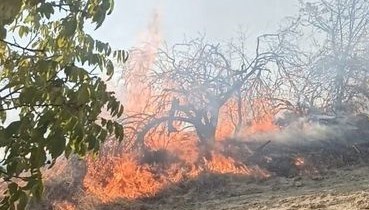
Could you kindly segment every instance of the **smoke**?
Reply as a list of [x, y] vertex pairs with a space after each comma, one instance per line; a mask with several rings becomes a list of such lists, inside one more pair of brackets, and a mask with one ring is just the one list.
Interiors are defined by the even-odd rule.
[[279, 129], [280, 130], [264, 133], [257, 133], [250, 136], [248, 140], [255, 140], [259, 141], [264, 140], [270, 140], [277, 143], [293, 145], [293, 144], [304, 145], [308, 145], [316, 143], [321, 143], [334, 141], [334, 143], [341, 144], [348, 143], [348, 135], [355, 133], [360, 129], [357, 123], [358, 119], [358, 116], [336, 117], [327, 116], [321, 115], [323, 116], [315, 116], [319, 119], [312, 119], [312, 117], [301, 117], [297, 118], [292, 122], [288, 125]]

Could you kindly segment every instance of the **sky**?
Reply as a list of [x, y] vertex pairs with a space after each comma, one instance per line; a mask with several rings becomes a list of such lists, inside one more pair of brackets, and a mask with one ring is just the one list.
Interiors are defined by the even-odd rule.
[[160, 14], [160, 28], [162, 31], [163, 39], [169, 43], [174, 43], [183, 40], [184, 36], [189, 37], [195, 37], [205, 32], [207, 39], [217, 41], [227, 40], [237, 36], [237, 32], [241, 30], [252, 38], [258, 34], [275, 32], [282, 20], [287, 16], [292, 16], [296, 14], [298, 9], [298, 0], [115, 0], [115, 7], [112, 15], [108, 16], [102, 27], [96, 31], [92, 32], [95, 37], [112, 45], [114, 49], [127, 49], [133, 47], [139, 39], [139, 35], [145, 32], [149, 23], [156, 11]]

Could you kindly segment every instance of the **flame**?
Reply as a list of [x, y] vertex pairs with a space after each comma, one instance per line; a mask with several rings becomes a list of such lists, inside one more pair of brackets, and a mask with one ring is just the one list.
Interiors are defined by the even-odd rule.
[[227, 102], [220, 110], [219, 125], [217, 128], [216, 133], [216, 138], [219, 142], [219, 140], [223, 140], [229, 137], [236, 135], [236, 127], [238, 122], [237, 115], [238, 109], [237, 105], [237, 101], [233, 98]]
[[305, 158], [301, 156], [297, 156], [293, 159], [293, 163], [298, 170], [300, 170], [300, 174], [301, 173], [305, 175], [316, 177], [317, 175], [319, 178], [320, 174], [320, 173], [318, 169], [312, 162]]
[[131, 200], [142, 198], [155, 196], [162, 190], [171, 185], [187, 179], [196, 178], [202, 173], [207, 172], [223, 174], [230, 174], [249, 175], [258, 174], [258, 177], [268, 177], [269, 174], [257, 168], [250, 168], [243, 164], [234, 160], [230, 157], [226, 157], [218, 153], [212, 152], [212, 158], [208, 162], [206, 159], [203, 167], [195, 164], [175, 162], [166, 167], [149, 165], [140, 163], [134, 154], [128, 154], [121, 157], [108, 157], [96, 160], [89, 159], [88, 164], [88, 172], [84, 180], [84, 185], [89, 193], [93, 194], [103, 202], [110, 202], [120, 198]]
[[208, 166], [209, 171], [217, 173], [226, 174], [230, 173], [235, 174], [249, 175], [252, 174], [252, 170], [243, 164], [235, 161], [234, 159], [230, 157], [226, 157], [218, 153], [213, 152], [211, 161], [206, 163], [207, 168]]
[[246, 133], [253, 134], [258, 133], [262, 133], [275, 131], [279, 128], [273, 123], [273, 116], [275, 115], [269, 114], [265, 114], [260, 117], [252, 121], [251, 125], [248, 132]]
[[294, 160], [294, 164], [296, 167], [300, 167], [304, 165], [305, 163], [305, 161], [303, 157], [296, 157]]
[[75, 205], [69, 202], [65, 201], [61, 201], [59, 202], [55, 202], [53, 206], [54, 206], [54, 209], [59, 210], [73, 210], [77, 209]]
[[[130, 52], [130, 58], [129, 62], [128, 67], [133, 69], [133, 71], [128, 71], [122, 74], [120, 80], [124, 82], [124, 89], [115, 88], [116, 93], [117, 91], [118, 98], [123, 99], [122, 102], [124, 105], [127, 112], [134, 113], [140, 113], [144, 111], [147, 106], [152, 95], [152, 91], [149, 84], [147, 83], [146, 76], [148, 76], [148, 72], [153, 65], [156, 57], [157, 50], [162, 40], [162, 36], [160, 30], [160, 15], [159, 11], [155, 11], [152, 21], [149, 25], [148, 32], [141, 35], [141, 40], [138, 48], [134, 51]], [[128, 103], [124, 102], [128, 101]], [[148, 110], [149, 112], [152, 110]]]
[[[168, 124], [163, 124], [146, 135], [144, 144], [149, 150], [141, 157], [139, 153], [122, 151], [113, 153], [116, 143], [110, 142], [104, 146], [105, 150], [97, 159], [89, 157], [87, 161], [87, 173], [83, 181], [84, 186], [87, 192], [95, 196], [105, 203], [121, 198], [129, 200], [155, 196], [169, 186], [188, 179], [196, 178], [202, 173], [234, 174], [260, 177], [264, 178], [270, 176], [267, 172], [257, 167], [249, 167], [231, 157], [223, 155], [220, 148], [209, 151], [211, 157], [203, 158], [198, 143], [198, 138], [194, 131], [188, 130], [177, 132], [166, 132]], [[153, 97], [159, 89], [164, 87], [155, 87], [148, 82], [149, 73], [155, 62], [157, 50], [161, 41], [160, 22], [160, 13], [156, 13], [150, 26], [147, 34], [141, 37], [146, 42], [130, 53], [130, 59], [127, 65], [130, 71], [123, 72], [121, 78], [124, 88], [116, 90], [117, 95], [125, 106], [125, 113], [129, 116], [135, 116], [139, 113], [144, 113], [144, 116], [138, 115], [142, 121], [148, 120], [144, 118], [154, 113], [159, 116], [163, 112], [168, 111], [171, 105], [162, 105], [160, 110]], [[237, 126], [245, 127], [247, 118], [237, 119], [237, 115], [241, 109], [242, 115], [247, 116], [247, 107], [240, 107], [238, 102], [235, 98], [230, 100], [221, 108], [218, 125], [216, 131], [216, 140], [221, 140], [236, 135]], [[251, 132], [271, 131], [276, 128], [272, 123], [272, 112], [252, 122]], [[125, 131], [127, 139], [134, 140], [134, 132], [130, 131], [139, 128], [140, 123], [133, 123], [130, 130]], [[173, 122], [174, 130], [179, 130], [184, 126], [177, 122]], [[244, 134], [251, 133], [244, 129], [237, 131]], [[179, 103], [184, 103], [187, 99], [179, 97]], [[163, 95], [162, 97], [173, 98], [177, 96], [173, 95]], [[149, 158], [151, 162], [145, 162], [145, 154]], [[167, 88], [173, 84], [165, 84]]]
[[[274, 124], [273, 119], [278, 110], [273, 110], [273, 109], [267, 100], [258, 98], [251, 101], [252, 108], [249, 106], [243, 105], [239, 106], [236, 98], [232, 98], [220, 109], [219, 125], [217, 129], [216, 136], [216, 140], [223, 140], [229, 137], [246, 137], [258, 133], [262, 133], [273, 132], [278, 130], [278, 126]], [[250, 113], [250, 109], [253, 114], [249, 117]], [[241, 126], [237, 130], [237, 126]], [[241, 118], [238, 116], [241, 115]]]
[[84, 180], [84, 185], [88, 191], [96, 196], [104, 202], [112, 201], [117, 198], [133, 199], [143, 197], [152, 196], [162, 188], [164, 183], [153, 174], [147, 165], [140, 165], [133, 154], [128, 154], [121, 157], [109, 157], [97, 160], [88, 160], [88, 172]]

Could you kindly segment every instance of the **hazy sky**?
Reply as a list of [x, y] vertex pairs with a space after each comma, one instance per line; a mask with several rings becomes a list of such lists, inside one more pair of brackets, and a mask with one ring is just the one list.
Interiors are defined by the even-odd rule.
[[240, 28], [248, 34], [253, 35], [269, 32], [274, 32], [284, 17], [293, 15], [297, 13], [298, 0], [115, 0], [115, 9], [112, 15], [108, 16], [106, 21], [100, 29], [94, 33], [98, 39], [109, 42], [114, 48], [128, 48], [133, 46], [138, 39], [138, 35], [146, 30], [149, 22], [153, 15], [156, 8], [161, 16], [161, 28], [165, 40], [169, 41], [170, 43], [182, 40], [184, 35], [193, 37], [200, 33], [205, 33], [209, 39], [222, 40], [231, 38], [236, 36]]
[[[182, 40], [185, 35], [189, 37], [194, 37], [200, 33], [206, 33], [208, 39], [217, 40], [225, 40], [236, 36], [241, 27], [251, 37], [261, 33], [274, 32], [278, 27], [278, 25], [284, 17], [296, 14], [298, 9], [298, 0], [115, 0], [115, 8], [112, 15], [108, 16], [101, 28], [92, 33], [98, 39], [110, 43], [113, 49], [128, 49], [133, 46], [140, 40], [139, 35], [147, 31], [148, 25], [156, 10], [161, 14], [161, 28], [163, 35], [163, 39], [171, 43]], [[9, 117], [9, 123], [17, 115], [12, 113]], [[255, 40], [250, 40], [253, 44]]]

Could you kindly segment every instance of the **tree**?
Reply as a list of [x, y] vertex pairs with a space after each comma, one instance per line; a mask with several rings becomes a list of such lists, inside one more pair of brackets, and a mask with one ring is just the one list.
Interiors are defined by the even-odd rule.
[[368, 41], [369, 17], [369, 2], [365, 0], [319, 0], [308, 3], [301, 1], [301, 8], [299, 16], [292, 19], [292, 23], [281, 31], [281, 37], [283, 37], [284, 49], [281, 54], [286, 55], [284, 63], [286, 68], [283, 74], [290, 84], [297, 99], [301, 106], [314, 107], [318, 107], [326, 112], [337, 113], [344, 111], [349, 112], [355, 112], [367, 108], [368, 94], [368, 72], [367, 68], [368, 64], [367, 54], [369, 47]]
[[[142, 102], [147, 105], [137, 113], [127, 113], [127, 118], [123, 122], [128, 133], [132, 133], [132, 141], [140, 148], [145, 146], [144, 142], [147, 136], [152, 136], [153, 133], [167, 135], [180, 132], [184, 129], [192, 130], [197, 134], [200, 147], [210, 151], [215, 139], [221, 110], [231, 99], [244, 92], [251, 95], [252, 100], [258, 91], [255, 87], [261, 82], [264, 74], [269, 71], [268, 65], [275, 60], [275, 53], [262, 48], [261, 43], [265, 38], [275, 35], [265, 35], [257, 38], [257, 47], [255, 55], [249, 57], [234, 47], [208, 43], [202, 38], [195, 39], [159, 49], [153, 67], [143, 74], [141, 72], [141, 81], [146, 81], [147, 87], [142, 88], [150, 91], [147, 100]], [[132, 63], [135, 59], [131, 59], [125, 72], [136, 71], [138, 64]], [[244, 97], [243, 101], [249, 100]]]
[[[100, 27], [104, 20], [113, 10], [113, 0], [1, 0], [0, 5], [0, 68], [1, 72], [0, 97], [0, 147], [4, 149], [4, 157], [1, 161], [0, 175], [8, 187], [0, 207], [7, 209], [14, 209], [17, 203], [17, 209], [25, 208], [29, 196], [40, 198], [43, 190], [41, 169], [46, 165], [47, 157], [51, 158], [52, 163], [63, 154], [68, 157], [72, 152], [84, 156], [88, 151], [97, 152], [101, 143], [112, 133], [121, 140], [123, 136], [123, 127], [113, 119], [122, 116], [123, 108], [115, 97], [113, 92], [108, 92], [105, 83], [99, 75], [98, 70], [111, 77], [114, 71], [111, 55], [120, 62], [125, 61], [127, 57], [124, 51], [112, 51], [110, 45], [94, 39], [85, 30], [89, 22], [96, 25], [96, 29]], [[112, 115], [104, 117], [99, 115], [104, 108]], [[18, 115], [17, 119], [9, 120], [9, 111]]]

